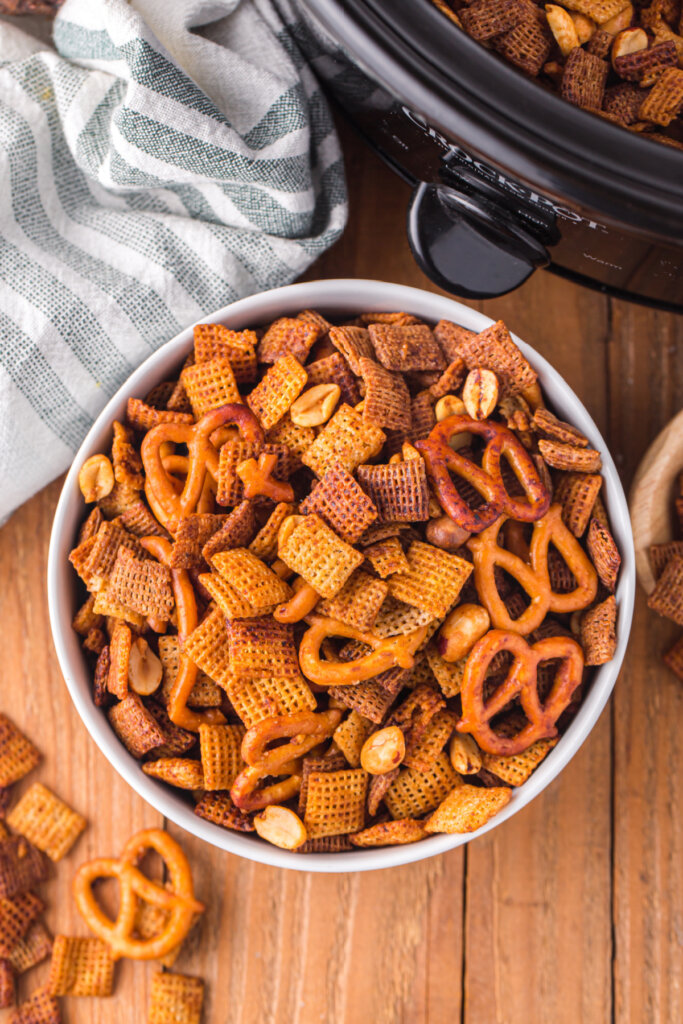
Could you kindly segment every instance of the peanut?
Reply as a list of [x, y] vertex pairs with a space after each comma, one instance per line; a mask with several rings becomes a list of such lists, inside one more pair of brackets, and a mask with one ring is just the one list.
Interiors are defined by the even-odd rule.
[[571, 50], [579, 46], [579, 39], [575, 25], [568, 12], [561, 7], [551, 4], [545, 4], [545, 10], [548, 24], [553, 35], [563, 56], [567, 56]]
[[618, 58], [638, 52], [648, 48], [648, 37], [644, 30], [640, 28], [634, 28], [622, 31], [617, 34], [612, 44], [611, 53], [611, 57], [613, 66]]
[[465, 405], [461, 398], [451, 394], [447, 394], [438, 400], [434, 410], [437, 422], [440, 422], [453, 415], [461, 415], [466, 412]]
[[492, 414], [498, 401], [499, 392], [498, 379], [493, 371], [478, 368], [469, 372], [463, 388], [463, 400], [468, 413], [473, 419], [483, 420]]
[[78, 477], [79, 487], [84, 498], [87, 503], [95, 502], [105, 497], [112, 491], [115, 481], [113, 468], [109, 459], [104, 454], [96, 454], [87, 459], [81, 468]]
[[280, 525], [278, 532], [278, 548], [285, 544], [298, 524], [303, 518], [301, 515], [292, 515], [285, 518]]
[[426, 528], [426, 538], [432, 544], [447, 551], [454, 551], [461, 547], [470, 538], [470, 533], [459, 526], [447, 515], [442, 515], [438, 518], [430, 520]]
[[455, 732], [451, 739], [449, 747], [449, 757], [454, 770], [461, 775], [470, 775], [475, 774], [481, 770], [483, 764], [481, 754], [475, 740], [469, 735]]
[[595, 33], [598, 28], [592, 19], [581, 13], [576, 11], [570, 11], [569, 13], [575, 28], [580, 46], [589, 41]]
[[160, 660], [153, 652], [144, 638], [140, 637], [131, 644], [128, 666], [128, 678], [130, 689], [142, 696], [148, 696], [157, 690], [162, 680], [162, 665]]
[[465, 604], [459, 606], [450, 613], [441, 628], [438, 640], [438, 650], [440, 654], [446, 661], [453, 662], [459, 661], [467, 655], [475, 644], [490, 628], [490, 617], [486, 609], [479, 605]]
[[369, 774], [378, 775], [387, 773], [400, 765], [405, 755], [405, 740], [401, 729], [396, 726], [389, 726], [374, 733], [366, 740], [362, 747], [360, 757], [361, 765]]
[[329, 383], [313, 386], [304, 392], [292, 405], [290, 409], [290, 417], [293, 423], [300, 426], [318, 426], [327, 422], [331, 416], [339, 400], [341, 393], [340, 385]]
[[610, 34], [615, 35], [621, 31], [627, 29], [631, 26], [633, 20], [634, 12], [633, 4], [628, 2], [623, 9], [606, 21], [600, 24], [600, 28]]
[[253, 822], [255, 829], [259, 836], [274, 845], [287, 850], [294, 850], [303, 844], [307, 838], [306, 828], [301, 820], [295, 812], [285, 807], [273, 804], [268, 806], [253, 818]]

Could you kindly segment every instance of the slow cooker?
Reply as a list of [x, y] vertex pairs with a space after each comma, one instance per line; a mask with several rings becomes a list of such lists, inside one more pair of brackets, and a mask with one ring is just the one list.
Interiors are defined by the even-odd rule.
[[426, 0], [295, 0], [301, 20], [301, 41], [315, 69], [346, 113], [386, 161], [414, 187], [406, 218], [408, 238], [417, 262], [436, 284], [457, 295], [472, 298], [494, 297], [515, 288], [541, 267], [608, 292], [678, 311], [683, 310], [683, 151], [650, 141], [573, 106], [477, 44]]

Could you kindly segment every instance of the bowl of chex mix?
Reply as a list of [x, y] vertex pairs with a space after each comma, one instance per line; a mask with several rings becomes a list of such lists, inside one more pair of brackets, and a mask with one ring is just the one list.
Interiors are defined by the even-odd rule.
[[591, 417], [555, 370], [502, 324], [446, 297], [379, 281], [331, 280], [288, 286], [239, 301], [171, 340], [140, 367], [97, 418], [66, 479], [54, 521], [48, 575], [52, 630], [66, 684], [91, 736], [119, 773], [159, 812], [212, 845], [256, 861], [303, 870], [356, 871], [399, 865], [449, 850], [499, 825], [544, 790], [584, 742], [610, 696], [625, 652], [633, 609], [635, 565], [628, 509], [613, 461]]

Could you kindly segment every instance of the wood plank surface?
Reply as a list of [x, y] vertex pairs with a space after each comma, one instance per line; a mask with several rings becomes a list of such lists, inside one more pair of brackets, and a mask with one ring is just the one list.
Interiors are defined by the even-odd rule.
[[[199, 893], [209, 903], [206, 917], [176, 967], [207, 979], [206, 1024], [452, 1024], [670, 1023], [682, 1019], [683, 864], [683, 770], [680, 736], [682, 690], [657, 662], [670, 631], [647, 614], [640, 601], [627, 662], [612, 702], [581, 751], [550, 788], [509, 823], [463, 850], [399, 869], [355, 876], [284, 872], [252, 864], [208, 847], [171, 827], [191, 857]], [[69, 894], [73, 868], [93, 854], [116, 853], [124, 838], [143, 825], [161, 824], [160, 818], [123, 783], [89, 738], [64, 688], [50, 637], [45, 590], [46, 547], [59, 486], [56, 482], [22, 508], [0, 531], [0, 703], [43, 750], [46, 760], [31, 778], [41, 779], [88, 817], [91, 826], [45, 887], [51, 928], [85, 935]], [[491, 316], [503, 317], [515, 331], [545, 354], [576, 390], [609, 439], [625, 484], [653, 435], [683, 403], [683, 320], [605, 298], [546, 274], [536, 274], [519, 292], [477, 306]], [[435, 290], [415, 266], [404, 239], [407, 188], [343, 125], [351, 198], [350, 223], [343, 238], [306, 276], [376, 277]], [[106, 1024], [145, 1021], [151, 965], [119, 965], [115, 997], [109, 1000], [64, 1000], [68, 1024]], [[21, 979], [22, 996], [45, 978], [45, 965]]]

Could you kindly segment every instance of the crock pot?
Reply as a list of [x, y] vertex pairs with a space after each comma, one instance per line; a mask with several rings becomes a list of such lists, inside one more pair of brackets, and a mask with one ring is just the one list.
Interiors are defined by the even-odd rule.
[[414, 187], [407, 215], [408, 238], [417, 262], [436, 284], [462, 297], [494, 297], [515, 288], [541, 267], [612, 293], [679, 311], [683, 310], [683, 151], [651, 141], [576, 108], [477, 44], [426, 0], [295, 0], [303, 24], [301, 38], [315, 69], [346, 113], [386, 161]]

